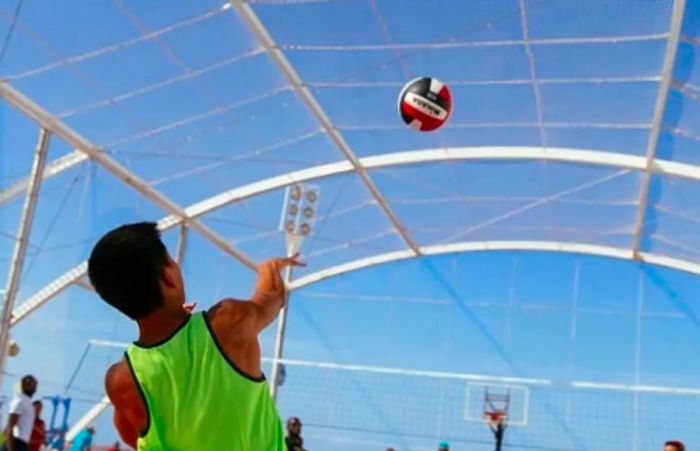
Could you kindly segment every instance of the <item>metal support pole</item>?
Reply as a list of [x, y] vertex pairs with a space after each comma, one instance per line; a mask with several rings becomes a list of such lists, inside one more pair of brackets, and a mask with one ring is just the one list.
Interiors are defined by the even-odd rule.
[[253, 271], [256, 269], [256, 264], [247, 256], [234, 247], [225, 239], [216, 233], [204, 224], [188, 215], [182, 207], [154, 188], [146, 181], [109, 156], [109, 154], [79, 134], [60, 119], [44, 109], [6, 82], [0, 80], [0, 97], [4, 98], [8, 103], [21, 111], [30, 118], [60, 137], [65, 143], [78, 149], [103, 168], [171, 215], [158, 223], [161, 229], [173, 226], [170, 222], [180, 223], [185, 222], [209, 241]]
[[176, 255], [175, 259], [179, 266], [183, 265], [186, 250], [188, 234], [190, 229], [183, 223], [180, 228], [180, 232], [177, 246]]
[[[576, 366], [576, 355], [577, 323], [578, 305], [580, 293], [581, 261], [581, 257], [575, 257], [576, 264], [574, 274], [572, 298], [571, 309], [570, 328], [568, 366], [568, 376], [569, 380], [575, 380]], [[567, 390], [566, 415], [566, 423], [569, 427], [572, 423], [572, 414], [574, 410], [574, 406], [572, 406], [572, 391], [569, 387]]]
[[57, 445], [57, 449], [64, 449], [66, 435], [69, 429], [68, 426], [68, 420], [70, 411], [71, 403], [71, 398], [70, 397], [66, 398], [63, 398], [62, 402], [63, 404], [63, 416], [61, 425], [60, 430], [60, 439]]
[[96, 291], [87, 278], [88, 277], [84, 277], [74, 282], [74, 284], [84, 289], [85, 290], [95, 293]]
[[54, 396], [52, 397], [46, 397], [43, 399], [50, 400], [52, 407], [52, 412], [48, 430], [49, 434], [49, 441], [54, 441], [52, 436], [56, 429], [55, 425], [60, 401], [60, 396]]
[[252, 33], [280, 71], [298, 97], [309, 110], [311, 114], [325, 131], [329, 140], [334, 143], [339, 150], [352, 165], [358, 177], [365, 185], [376, 201], [377, 205], [383, 212], [415, 256], [421, 256], [419, 247], [407, 229], [400, 220], [375, 183], [350, 146], [345, 140], [337, 127], [333, 122], [286, 56], [281, 48], [248, 2], [244, 0], [229, 0], [230, 5], [239, 15], [245, 24], [251, 29]]
[[[287, 289], [284, 304], [278, 316], [278, 326], [276, 334], [274, 356], [273, 354], [272, 381], [270, 389], [272, 398], [276, 401], [279, 385], [279, 380], [281, 365], [279, 361], [283, 357], [283, 352], [286, 329], [288, 306], [291, 294], [289, 288], [292, 279], [293, 271], [293, 267], [289, 266], [285, 268], [283, 279]], [[297, 253], [301, 246], [303, 239], [301, 235], [288, 234], [287, 237], [287, 256], [290, 257]]]
[[35, 212], [39, 192], [44, 171], [49, 144], [50, 133], [46, 128], [41, 128], [39, 134], [26, 197], [17, 234], [18, 238], [14, 250], [5, 291], [5, 301], [3, 305], [0, 329], [0, 390], [2, 386], [9, 341], [9, 330], [11, 325], [12, 313], [19, 288], [20, 281]]
[[[286, 293], [285, 303], [280, 311], [276, 336], [272, 370], [271, 396], [275, 401], [278, 393], [278, 382], [281, 364], [279, 361], [282, 358], [286, 328], [288, 308], [288, 304], [290, 299], [290, 292], [288, 289]], [[284, 279], [285, 286], [289, 287], [292, 277], [293, 268], [290, 266], [285, 268]], [[290, 255], [294, 255], [290, 251]]]

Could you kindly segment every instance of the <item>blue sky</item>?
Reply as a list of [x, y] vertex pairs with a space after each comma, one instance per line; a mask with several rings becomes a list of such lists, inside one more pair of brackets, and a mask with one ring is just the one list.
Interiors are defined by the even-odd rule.
[[[480, 252], [434, 257], [376, 267], [306, 287], [293, 296], [286, 351], [290, 359], [557, 381], [553, 388], [531, 390], [528, 427], [509, 431], [511, 443], [552, 449], [600, 449], [600, 439], [618, 434], [608, 446], [627, 451], [637, 430], [639, 450], [654, 449], [669, 436], [682, 434], [691, 448], [700, 445], [692, 420], [700, 409], [699, 397], [571, 390], [570, 381], [697, 388], [700, 364], [690, 357], [698, 353], [697, 276], [603, 257], [548, 253]], [[402, 151], [485, 146], [526, 146], [582, 149], [636, 156], [645, 156], [671, 17], [671, 2], [524, 1], [538, 90], [534, 91], [519, 1], [431, 3], [410, 0], [256, 1], [252, 6], [358, 157]], [[225, 190], [292, 171], [344, 158], [234, 12], [220, 2], [187, 0], [175, 7], [157, 2], [26, 2], [0, 71], [15, 86], [176, 202], [186, 206]], [[525, 160], [507, 161], [466, 161], [390, 167], [368, 172], [419, 246], [493, 240], [573, 241], [624, 249], [631, 247], [642, 173], [626, 169]], [[392, 443], [400, 449], [431, 449], [442, 436], [469, 450], [490, 439], [483, 426], [463, 422], [466, 385], [461, 381], [290, 367], [280, 403], [283, 415], [297, 414], [306, 420], [309, 449], [379, 449]], [[43, 184], [18, 302], [84, 260], [95, 239], [121, 222], [161, 218], [164, 213], [94, 163], [81, 163]], [[61, 393], [89, 338], [130, 341], [135, 328], [82, 289], [73, 286], [13, 330], [23, 352], [10, 362], [8, 372], [40, 374], [42, 396]], [[310, 263], [298, 276], [350, 261], [406, 247], [358, 176], [347, 174], [314, 181], [321, 188], [320, 221], [302, 249]], [[700, 1], [688, 2], [656, 156], [678, 163], [697, 164], [700, 76], [695, 68]], [[641, 250], [692, 261], [700, 258], [698, 181], [652, 176]], [[274, 190], [208, 214], [200, 220], [257, 261], [284, 252], [284, 236], [276, 230], [284, 190]], [[254, 275], [193, 232], [184, 266], [189, 296], [205, 307], [225, 296], [248, 297]], [[405, 81], [426, 74], [449, 82], [456, 105], [449, 123], [437, 133], [419, 134], [402, 126], [396, 112], [396, 96]], [[37, 126], [4, 102], [0, 106], [0, 191], [29, 173]], [[120, 354], [117, 350], [94, 349], [75, 381], [73, 420], [101, 395], [103, 369]], [[0, 205], [0, 275], [7, 272], [23, 200], [21, 196]], [[48, 152], [50, 161], [74, 151], [55, 137]], [[106, 414], [97, 425], [100, 442], [114, 437]], [[4, 36], [13, 7], [0, 4], [0, 36]], [[272, 354], [273, 327], [261, 336], [266, 355]], [[174, 250], [178, 233], [165, 233], [166, 243]]]

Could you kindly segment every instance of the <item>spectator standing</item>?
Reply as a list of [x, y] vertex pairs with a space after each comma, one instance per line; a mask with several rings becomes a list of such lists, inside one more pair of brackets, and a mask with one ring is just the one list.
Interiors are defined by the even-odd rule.
[[4, 432], [5, 436], [5, 442], [0, 450], [5, 451], [28, 451], [29, 447], [29, 441], [34, 424], [35, 415], [35, 411], [31, 400], [36, 391], [38, 384], [36, 378], [31, 375], [25, 375], [21, 380], [20, 392], [10, 401], [9, 416], [8, 421]]
[[287, 422], [287, 435], [285, 439], [286, 446], [288, 451], [305, 451], [303, 447], [303, 438], [301, 437], [302, 423], [298, 417], [290, 417]]

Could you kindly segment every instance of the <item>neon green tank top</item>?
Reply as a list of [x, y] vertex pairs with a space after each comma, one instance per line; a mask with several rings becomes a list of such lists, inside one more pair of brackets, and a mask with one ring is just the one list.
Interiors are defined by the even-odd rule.
[[283, 431], [277, 410], [264, 377], [257, 379], [245, 375], [231, 362], [220, 347], [204, 312], [192, 315], [166, 342], [147, 347], [131, 343], [126, 352], [127, 361], [148, 410], [148, 426], [136, 443], [138, 451], [176, 451], [180, 450], [225, 451], [285, 451]]

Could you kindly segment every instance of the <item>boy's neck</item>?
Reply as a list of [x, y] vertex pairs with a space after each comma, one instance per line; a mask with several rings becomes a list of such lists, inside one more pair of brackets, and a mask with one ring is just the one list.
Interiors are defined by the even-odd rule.
[[159, 343], [170, 337], [186, 321], [190, 314], [181, 309], [175, 311], [162, 309], [159, 309], [136, 321], [139, 329], [139, 337], [137, 343], [141, 345], [151, 345]]

